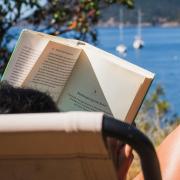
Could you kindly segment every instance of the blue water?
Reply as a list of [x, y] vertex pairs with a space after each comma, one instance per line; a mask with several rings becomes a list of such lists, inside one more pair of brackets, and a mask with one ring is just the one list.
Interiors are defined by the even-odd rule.
[[118, 28], [99, 28], [98, 31], [99, 39], [98, 46], [103, 49], [111, 53], [121, 57], [131, 62], [147, 69], [155, 73], [156, 75], [150, 90], [151, 93], [157, 84], [161, 84], [165, 91], [166, 95], [166, 99], [170, 101], [171, 107], [172, 112], [180, 114], [180, 28], [170, 28], [152, 27], [142, 28], [142, 33], [143, 39], [145, 43], [145, 47], [140, 50], [134, 50], [132, 46], [133, 40], [136, 33], [136, 28], [124, 28], [124, 43], [128, 47], [127, 55], [124, 57], [120, 55], [116, 51], [116, 46], [120, 43], [119, 32]]

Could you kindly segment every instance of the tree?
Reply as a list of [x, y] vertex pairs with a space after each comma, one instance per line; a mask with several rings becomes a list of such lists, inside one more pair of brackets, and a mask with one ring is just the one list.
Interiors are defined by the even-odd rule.
[[48, 0], [44, 1], [40, 0], [2, 0], [0, 3], [0, 74], [2, 74], [10, 56], [12, 50], [8, 46], [14, 37], [15, 36], [14, 32], [10, 33], [12, 27], [25, 25], [25, 27], [31, 27], [31, 29], [35, 29], [36, 31], [47, 32], [53, 35], [57, 35], [67, 33], [71, 31], [74, 37], [73, 38], [79, 39], [86, 40], [90, 39], [94, 41], [96, 40], [96, 31], [94, 26], [98, 21], [101, 13], [101, 9], [105, 8], [112, 4], [118, 3], [125, 6], [129, 8], [133, 7], [133, 0]]

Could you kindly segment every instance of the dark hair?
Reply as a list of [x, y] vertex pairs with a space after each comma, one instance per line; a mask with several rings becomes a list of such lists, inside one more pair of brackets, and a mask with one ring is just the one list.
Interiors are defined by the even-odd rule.
[[10, 113], [28, 113], [47, 112], [58, 112], [58, 109], [52, 99], [46, 94], [32, 89], [16, 88], [8, 84], [8, 83], [4, 81], [0, 83], [0, 112], [1, 114]]

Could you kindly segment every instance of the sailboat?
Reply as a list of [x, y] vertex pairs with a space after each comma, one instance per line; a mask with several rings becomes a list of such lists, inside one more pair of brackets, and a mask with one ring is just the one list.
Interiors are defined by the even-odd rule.
[[144, 42], [142, 38], [141, 32], [141, 28], [142, 14], [140, 8], [138, 11], [138, 24], [137, 35], [136, 35], [133, 43], [133, 47], [136, 49], [140, 49], [140, 48], [144, 47]]
[[124, 39], [123, 26], [123, 9], [121, 9], [120, 12], [120, 22], [119, 26], [120, 38], [120, 42], [121, 42], [116, 48], [116, 49], [119, 53], [124, 55], [127, 51], [127, 47], [123, 44]]

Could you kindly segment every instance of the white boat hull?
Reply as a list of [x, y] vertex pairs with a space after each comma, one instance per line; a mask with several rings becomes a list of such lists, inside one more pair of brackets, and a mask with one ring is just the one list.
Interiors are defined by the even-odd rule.
[[135, 39], [133, 43], [133, 47], [136, 49], [140, 49], [140, 48], [144, 47], [144, 41], [141, 39]]
[[117, 46], [116, 49], [120, 54], [123, 54], [127, 52], [127, 47], [123, 44], [121, 44]]

